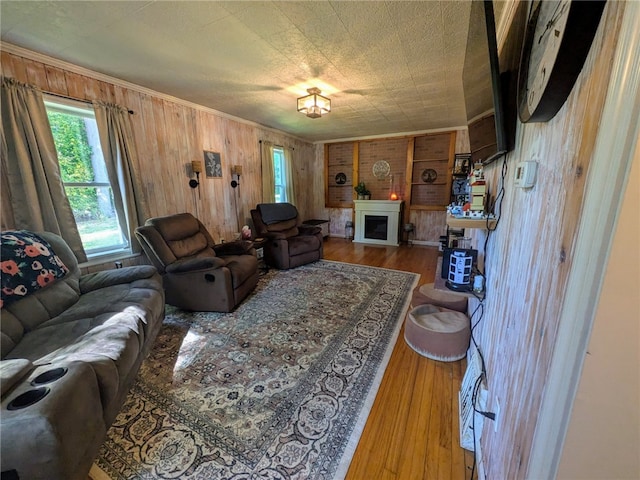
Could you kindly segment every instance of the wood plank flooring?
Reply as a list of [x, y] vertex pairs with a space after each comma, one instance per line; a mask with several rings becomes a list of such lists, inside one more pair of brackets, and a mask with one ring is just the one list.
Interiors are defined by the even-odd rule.
[[[347, 474], [346, 480], [425, 480], [469, 479], [471, 474], [473, 455], [459, 446], [458, 402], [457, 397], [464, 370], [464, 361], [452, 362], [437, 362], [420, 356], [407, 346], [402, 331], [394, 349], [364, 430]], [[420, 284], [433, 282], [438, 258], [438, 249], [434, 247], [412, 246], [389, 247], [358, 244], [341, 238], [331, 237], [324, 242], [324, 259], [421, 273]]]

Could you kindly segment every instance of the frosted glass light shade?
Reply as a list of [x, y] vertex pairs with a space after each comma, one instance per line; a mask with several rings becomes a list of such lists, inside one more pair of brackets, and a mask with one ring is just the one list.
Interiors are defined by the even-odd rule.
[[302, 113], [311, 118], [318, 118], [325, 114], [329, 113], [331, 110], [331, 100], [319, 94], [322, 92], [317, 88], [311, 88], [306, 91], [310, 94], [309, 95], [297, 98], [297, 110]]
[[191, 162], [192, 171], [195, 173], [199, 173], [202, 172], [202, 162], [197, 160]]

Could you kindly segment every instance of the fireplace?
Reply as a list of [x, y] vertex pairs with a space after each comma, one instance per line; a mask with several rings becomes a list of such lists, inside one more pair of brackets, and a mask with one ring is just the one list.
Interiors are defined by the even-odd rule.
[[382, 240], [386, 241], [388, 236], [388, 216], [384, 215], [364, 215], [364, 238], [371, 239]]
[[354, 242], [378, 245], [386, 245], [395, 246], [399, 245], [398, 239], [399, 235], [399, 228], [403, 202], [399, 201], [375, 200], [367, 200], [359, 201], [354, 201], [355, 215], [355, 225]]

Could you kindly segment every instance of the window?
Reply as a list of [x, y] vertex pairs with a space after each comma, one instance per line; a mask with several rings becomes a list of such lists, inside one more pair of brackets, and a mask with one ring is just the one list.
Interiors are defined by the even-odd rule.
[[284, 152], [281, 147], [274, 147], [273, 152], [274, 175], [275, 199], [276, 204], [289, 201], [286, 194], [286, 181], [287, 183], [286, 174]]
[[86, 254], [90, 258], [110, 253], [120, 253], [124, 250], [129, 251], [129, 243], [126, 235], [122, 232], [115, 208], [112, 189], [108, 177], [105, 163], [102, 152], [93, 108], [81, 102], [52, 100], [46, 99], [45, 104], [55, 143], [63, 184], [72, 209]]

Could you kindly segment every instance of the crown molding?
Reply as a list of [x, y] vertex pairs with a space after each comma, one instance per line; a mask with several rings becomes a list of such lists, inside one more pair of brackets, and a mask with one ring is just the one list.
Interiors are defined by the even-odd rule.
[[302, 142], [310, 144], [314, 143], [286, 132], [222, 112], [217, 110], [135, 84], [127, 81], [98, 72], [34, 51], [12, 44], [0, 41], [0, 50], [18, 56], [68, 71], [100, 81], [111, 84], [147, 95], [158, 98], [190, 108], [240, 123], [248, 125], [275, 133], [282, 134]]
[[501, 51], [505, 43], [510, 28], [515, 16], [515, 14], [519, 4], [519, 0], [509, 0], [505, 2], [498, 24], [496, 27], [496, 38], [499, 52]]
[[315, 144], [319, 145], [333, 143], [337, 143], [353, 141], [359, 141], [391, 138], [416, 136], [463, 130], [467, 130], [467, 125], [462, 126], [446, 127], [435, 129], [407, 132], [401, 132], [390, 134], [381, 134], [359, 137], [341, 138], [325, 140], [313, 142]]
[[108, 83], [140, 93], [158, 98], [200, 111], [278, 134], [285, 135], [298, 141], [312, 145], [321, 145], [329, 143], [410, 136], [466, 129], [466, 126], [451, 127], [411, 132], [402, 132], [390, 134], [383, 134], [367, 136], [314, 141], [310, 141], [280, 130], [238, 117], [198, 104], [150, 89], [127, 81], [98, 72], [31, 50], [12, 44], [0, 41], [0, 50], [8, 53], [52, 66], [100, 81]]

